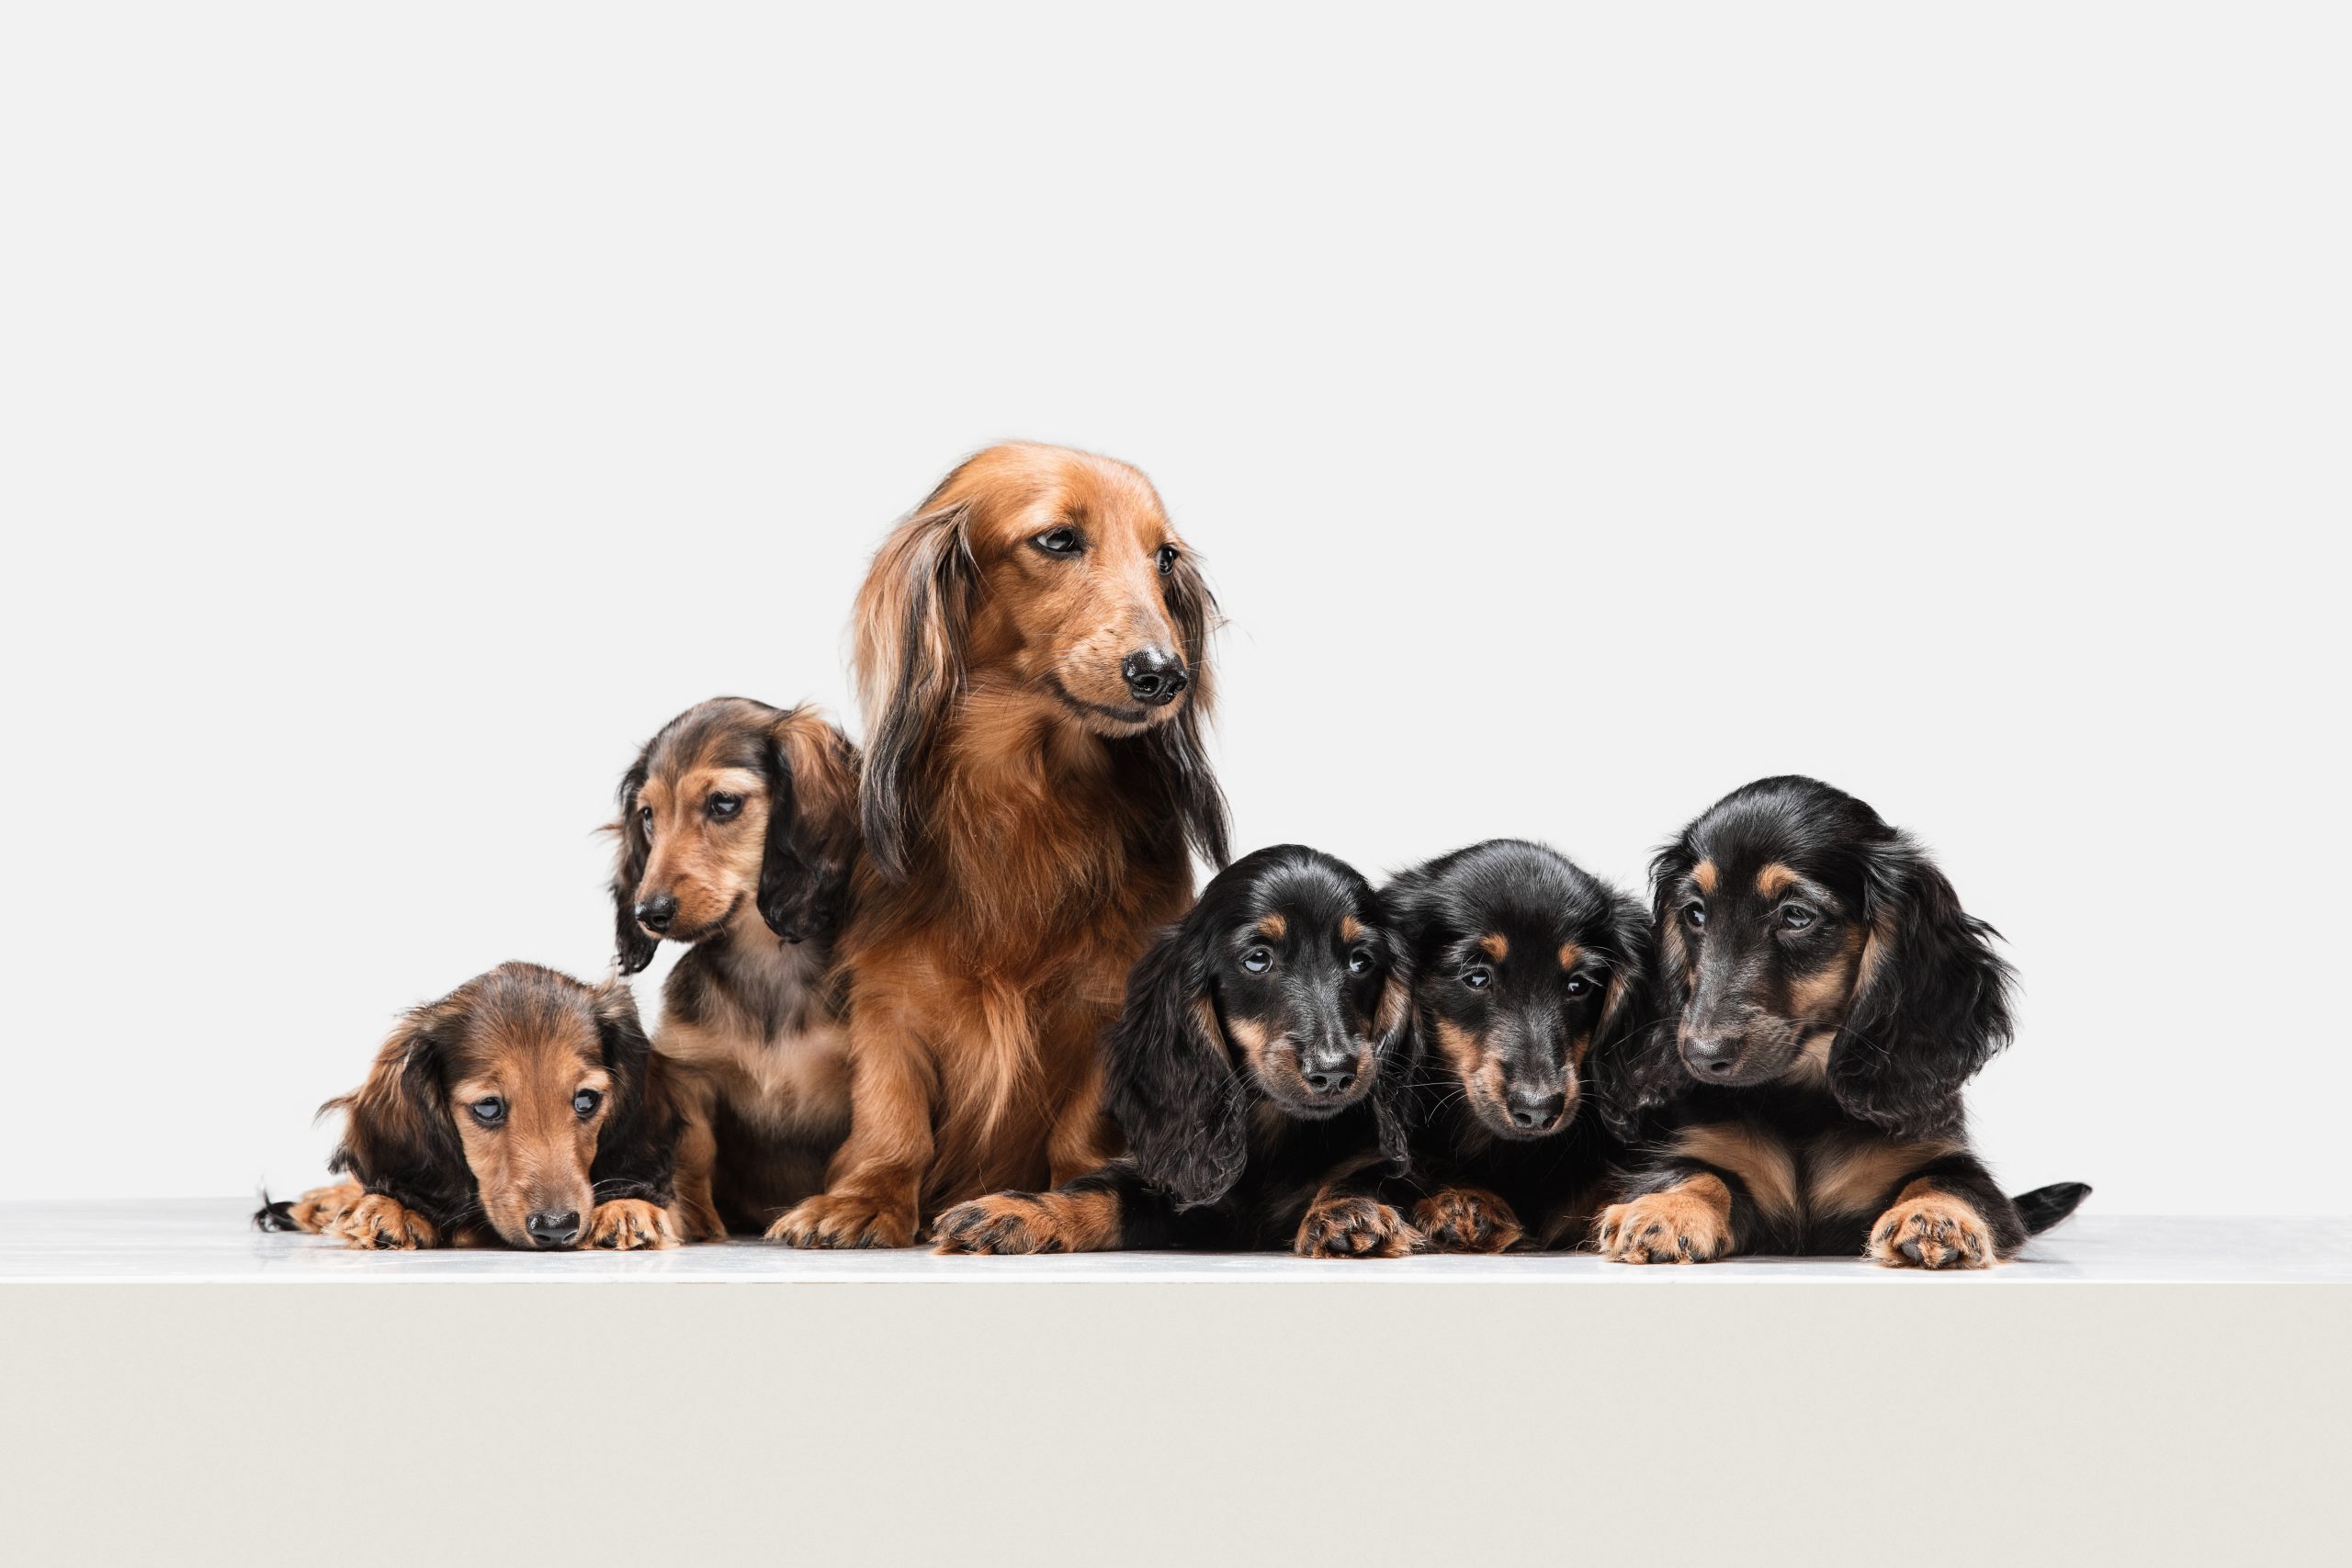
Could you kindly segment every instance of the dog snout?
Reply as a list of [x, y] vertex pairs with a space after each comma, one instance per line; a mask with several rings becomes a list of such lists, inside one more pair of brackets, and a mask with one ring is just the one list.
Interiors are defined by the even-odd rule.
[[1566, 1110], [1567, 1101], [1565, 1090], [1541, 1091], [1515, 1088], [1506, 1096], [1513, 1127], [1524, 1131], [1548, 1131], [1559, 1121]]
[[1360, 1066], [1357, 1056], [1352, 1054], [1318, 1055], [1302, 1059], [1300, 1066], [1301, 1077], [1314, 1094], [1323, 1097], [1336, 1097], [1347, 1094], [1354, 1089], [1358, 1079]]
[[1680, 1043], [1681, 1055], [1690, 1071], [1702, 1079], [1727, 1077], [1735, 1070], [1741, 1050], [1741, 1043], [1736, 1036], [1727, 1033], [1687, 1033]]
[[1174, 700], [1189, 684], [1189, 674], [1182, 659], [1167, 649], [1147, 649], [1129, 653], [1122, 662], [1121, 671], [1131, 696], [1145, 706], [1161, 706]]
[[663, 893], [640, 900], [635, 908], [635, 917], [640, 925], [656, 933], [666, 931], [675, 919], [680, 903], [674, 894]]
[[534, 1247], [541, 1248], [559, 1248], [571, 1247], [577, 1240], [581, 1231], [581, 1214], [576, 1207], [563, 1210], [535, 1210], [526, 1216], [525, 1228]]

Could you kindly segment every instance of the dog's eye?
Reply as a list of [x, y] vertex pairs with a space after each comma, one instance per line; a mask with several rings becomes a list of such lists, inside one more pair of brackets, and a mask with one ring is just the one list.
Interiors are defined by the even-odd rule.
[[472, 1102], [467, 1108], [477, 1123], [486, 1128], [493, 1128], [503, 1123], [506, 1115], [506, 1106], [502, 1098], [492, 1096]]
[[582, 1089], [573, 1096], [572, 1106], [577, 1116], [584, 1120], [594, 1115], [603, 1101], [603, 1095], [594, 1089]]
[[643, 830], [649, 839], [652, 836], [654, 829], [654, 812], [650, 807], [640, 807], [638, 815]]
[[1269, 949], [1262, 947], [1253, 947], [1243, 953], [1240, 960], [1243, 969], [1253, 974], [1264, 974], [1272, 965], [1272, 956]]
[[1159, 572], [1163, 576], [1170, 574], [1178, 558], [1179, 553], [1175, 547], [1163, 545], [1159, 550], [1156, 557]]
[[1581, 997], [1590, 992], [1593, 988], [1592, 982], [1582, 976], [1571, 976], [1566, 986], [1566, 993], [1571, 997]]
[[1374, 959], [1370, 950], [1363, 948], [1357, 948], [1349, 954], [1347, 964], [1348, 971], [1351, 975], [1360, 976], [1369, 973], [1374, 965]]
[[1069, 556], [1079, 552], [1082, 543], [1076, 530], [1068, 526], [1061, 526], [1050, 530], [1037, 536], [1034, 542], [1038, 548], [1051, 555]]
[[1489, 970], [1482, 966], [1476, 966], [1464, 971], [1460, 977], [1463, 984], [1471, 989], [1484, 989], [1491, 983], [1491, 974]]
[[715, 793], [707, 798], [706, 806], [707, 814], [713, 820], [729, 820], [741, 813], [744, 798], [740, 795]]
[[1782, 929], [1790, 931], [1803, 931], [1813, 925], [1817, 918], [1815, 912], [1804, 906], [1792, 904], [1782, 907], [1780, 912], [1780, 919]]
[[1705, 907], [1702, 902], [1694, 901], [1685, 906], [1682, 912], [1686, 924], [1694, 930], [1703, 928], [1707, 918]]

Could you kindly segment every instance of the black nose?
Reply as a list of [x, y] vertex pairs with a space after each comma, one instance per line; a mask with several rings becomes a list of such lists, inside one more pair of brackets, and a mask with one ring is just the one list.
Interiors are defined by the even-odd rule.
[[1353, 1088], [1357, 1076], [1351, 1067], [1340, 1066], [1303, 1071], [1303, 1075], [1310, 1089], [1318, 1094], [1343, 1094]]
[[1540, 1096], [1515, 1089], [1507, 1096], [1513, 1125], [1521, 1130], [1548, 1129], [1565, 1111], [1566, 1098], [1564, 1090]]
[[1739, 1053], [1738, 1041], [1730, 1037], [1687, 1036], [1682, 1042], [1681, 1054], [1693, 1073], [1707, 1077], [1720, 1077], [1731, 1074]]
[[674, 919], [678, 909], [678, 901], [675, 896], [664, 893], [639, 902], [635, 908], [636, 919], [648, 930], [659, 932], [666, 931]]
[[560, 1212], [535, 1211], [526, 1216], [526, 1229], [534, 1246], [544, 1248], [560, 1247], [571, 1245], [580, 1234], [580, 1214], [576, 1209]]
[[1133, 698], [1148, 706], [1160, 706], [1171, 701], [1190, 684], [1182, 660], [1172, 654], [1157, 649], [1147, 649], [1129, 654], [1122, 662], [1121, 671]]

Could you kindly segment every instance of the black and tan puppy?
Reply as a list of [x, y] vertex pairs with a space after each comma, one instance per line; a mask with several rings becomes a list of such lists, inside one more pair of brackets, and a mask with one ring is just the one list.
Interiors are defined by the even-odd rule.
[[1410, 949], [1414, 970], [1418, 1119], [1414, 1141], [1414, 1224], [1438, 1250], [1499, 1252], [1524, 1242], [1545, 1247], [1581, 1243], [1624, 1150], [1609, 1118], [1620, 1108], [1591, 1104], [1600, 1061], [1634, 1044], [1634, 1033], [1648, 1024], [1648, 919], [1638, 903], [1541, 844], [1498, 839], [1459, 851], [1399, 874], [1382, 895]]
[[681, 1066], [682, 1107], [686, 1115], [678, 1177], [681, 1213], [693, 1235], [763, 1232], [786, 1208], [824, 1189], [825, 1165], [849, 1127], [849, 1086], [842, 987], [832, 972], [832, 951], [858, 847], [858, 758], [848, 739], [820, 712], [725, 696], [700, 704], [672, 720], [646, 745], [619, 786], [618, 859], [612, 887], [621, 971], [632, 975], [650, 964], [661, 938], [691, 945], [666, 980], [656, 1047]]
[[1124, 1010], [1104, 1041], [1108, 1105], [1129, 1142], [1130, 1154], [1046, 1193], [1002, 1193], [949, 1208], [933, 1225], [940, 1252], [1024, 1253], [1167, 1247], [1216, 1250], [1285, 1247], [1306, 1256], [1395, 1256], [1419, 1247], [1419, 1235], [1374, 1189], [1404, 1168], [1408, 1154], [1401, 1106], [1409, 1069], [1409, 967], [1375, 893], [1356, 871], [1330, 856], [1301, 846], [1275, 846], [1246, 856], [1213, 880], [1189, 915], [1158, 938], [1130, 974]]
[[1738, 1253], [1858, 1254], [1892, 1266], [1982, 1268], [2012, 1257], [2026, 1238], [2069, 1214], [2089, 1189], [2068, 1183], [2009, 1200], [1968, 1148], [1962, 1088], [2010, 1039], [2009, 968], [1992, 950], [1993, 929], [1964, 911], [1951, 884], [1915, 843], [1856, 798], [1806, 777], [1767, 778], [1731, 794], [1690, 825], [1652, 866], [1661, 1008], [1675, 1021], [1625, 1058], [1616, 1097], [1657, 1118], [1624, 1201], [1603, 1213], [1594, 1237], [1607, 1256], [1626, 1262], [1695, 1262]]
[[670, 1247], [679, 1239], [669, 1209], [679, 1127], [667, 1066], [650, 1048], [628, 989], [616, 981], [594, 987], [540, 965], [511, 962], [407, 1014], [382, 1046], [362, 1088], [321, 1108], [346, 1114], [345, 1134], [329, 1166], [350, 1179], [264, 1209], [254, 1218], [264, 1229], [296, 1229], [336, 1235], [354, 1247], [389, 1249], [498, 1244], [533, 1249]]

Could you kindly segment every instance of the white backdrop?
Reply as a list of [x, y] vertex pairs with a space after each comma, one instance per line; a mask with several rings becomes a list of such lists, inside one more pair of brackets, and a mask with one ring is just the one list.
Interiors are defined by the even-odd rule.
[[720, 692], [846, 705], [842, 631], [863, 562], [889, 522], [967, 451], [1016, 434], [1108, 450], [1151, 472], [1225, 604], [1218, 755], [1241, 846], [1306, 839], [1379, 871], [1489, 834], [1538, 835], [1624, 883], [1677, 824], [1748, 777], [1804, 770], [1852, 789], [1925, 837], [2023, 971], [2022, 1037], [1974, 1093], [1982, 1142], [2013, 1187], [2086, 1177], [2106, 1211], [2352, 1211], [2337, 1122], [2352, 1041], [2328, 992], [2342, 952], [2346, 366], [2352, 363], [2346, 23], [2320, 7], [1729, 8], [1623, 17], [1347, 8], [833, 15], [483, 6], [356, 13], [304, 6], [13, 8], [0, 27], [0, 515], [5, 513], [8, 1009], [0, 1196], [209, 1194], [314, 1179], [330, 1139], [310, 1111], [353, 1082], [394, 1011], [510, 956], [600, 973], [611, 942], [599, 824], [633, 748], [678, 708]]

